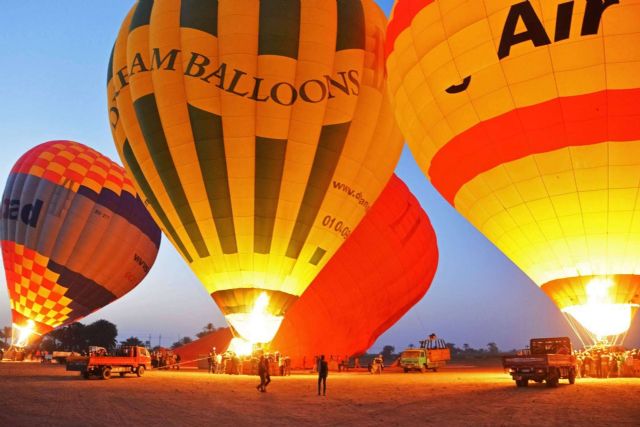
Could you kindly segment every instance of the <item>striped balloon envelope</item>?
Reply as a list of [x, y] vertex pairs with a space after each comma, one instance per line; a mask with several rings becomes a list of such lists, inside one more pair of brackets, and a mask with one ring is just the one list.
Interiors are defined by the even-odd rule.
[[[79, 319], [108, 304], [130, 291], [145, 277], [155, 260], [159, 248], [161, 232], [143, 205], [124, 169], [96, 151], [79, 143], [68, 141], [51, 141], [36, 146], [21, 157], [11, 171], [3, 194], [0, 233], [3, 259], [14, 325], [18, 332], [32, 329], [40, 335]], [[21, 345], [27, 343], [24, 335]]]
[[637, 203], [640, 175], [640, 1], [569, 1], [547, 0], [523, 1], [397, 0], [388, 27], [386, 47], [389, 88], [397, 120], [421, 168], [444, 197], [539, 285], [561, 310], [579, 321], [593, 339], [626, 332], [640, 301], [640, 207]]
[[125, 19], [115, 44], [108, 69], [109, 116], [115, 141], [123, 161], [157, 221], [239, 334], [255, 342], [270, 342], [286, 312], [349, 235], [388, 182], [403, 146], [386, 94], [384, 66], [384, 31], [387, 19], [373, 1], [255, 0], [140, 0]]

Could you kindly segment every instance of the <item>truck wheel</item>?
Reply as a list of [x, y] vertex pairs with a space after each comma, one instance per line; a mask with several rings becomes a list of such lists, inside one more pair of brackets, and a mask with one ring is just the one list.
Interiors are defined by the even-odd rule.
[[547, 387], [557, 387], [559, 382], [559, 381], [557, 377], [549, 377], [551, 378], [547, 378], [546, 383]]
[[420, 369], [421, 374], [422, 373], [425, 373], [427, 370], [428, 369], [424, 366], [423, 365]]
[[102, 379], [107, 380], [111, 378], [111, 368], [107, 367], [104, 367], [101, 372], [101, 377]]
[[432, 372], [437, 372], [438, 370], [438, 368], [436, 367], [432, 368], [431, 367]]
[[120, 372], [119, 375], [121, 377], [125, 377], [126, 373], [124, 372]]
[[527, 387], [528, 385], [528, 379], [522, 379], [520, 380], [516, 380], [516, 386], [519, 387]]
[[575, 370], [572, 369], [569, 373], [568, 380], [569, 380], [569, 384], [575, 384], [576, 375]]
[[408, 368], [404, 368], [404, 373], [408, 373], [409, 371], [409, 369]]
[[90, 377], [90, 372], [86, 370], [82, 370], [80, 373], [83, 378], [85, 379], [89, 379]]
[[142, 365], [140, 365], [136, 370], [136, 375], [139, 377], [143, 376], [145, 371], [145, 367]]

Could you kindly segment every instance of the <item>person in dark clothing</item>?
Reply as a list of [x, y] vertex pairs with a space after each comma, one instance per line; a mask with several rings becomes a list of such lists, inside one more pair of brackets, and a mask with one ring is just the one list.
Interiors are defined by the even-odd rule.
[[322, 386], [322, 395], [326, 395], [326, 381], [328, 374], [328, 365], [325, 359], [325, 355], [321, 355], [320, 359], [318, 362], [318, 395], [321, 395], [321, 384]]
[[215, 367], [214, 369], [215, 363], [215, 356], [213, 352], [209, 352], [207, 360], [208, 362], [208, 372], [211, 373], [215, 373]]
[[268, 357], [264, 357], [264, 370], [265, 380], [264, 384], [263, 389], [262, 391], [266, 392], [266, 388], [269, 384], [271, 382], [270, 375], [270, 362]]
[[256, 387], [258, 391], [265, 392], [266, 373], [265, 372], [265, 360], [264, 356], [260, 356], [260, 358], [258, 362], [258, 374], [260, 378], [260, 384]]

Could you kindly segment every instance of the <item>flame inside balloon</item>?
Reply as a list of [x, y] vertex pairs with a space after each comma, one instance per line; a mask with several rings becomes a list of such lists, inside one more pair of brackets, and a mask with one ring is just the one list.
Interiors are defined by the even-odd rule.
[[247, 356], [252, 354], [253, 350], [253, 344], [245, 339], [237, 337], [234, 337], [229, 344], [228, 351], [234, 352], [237, 356]]
[[638, 307], [638, 304], [624, 304], [614, 303], [610, 295], [609, 291], [614, 285], [613, 281], [609, 279], [600, 277], [596, 277], [589, 282], [586, 287], [587, 299], [587, 304], [570, 306], [563, 309], [563, 312], [568, 313], [590, 332], [600, 339], [609, 336], [619, 335], [625, 333], [630, 327], [634, 307]]
[[33, 320], [29, 319], [25, 325], [21, 326], [14, 323], [13, 325], [14, 331], [14, 337], [17, 332], [17, 339], [14, 340], [13, 346], [21, 348], [29, 344], [29, 340], [33, 334], [35, 330], [35, 323]]
[[274, 315], [268, 312], [269, 296], [263, 291], [256, 300], [251, 311], [247, 313], [232, 313], [227, 315], [226, 318], [239, 335], [250, 343], [267, 343], [272, 340], [279, 328], [283, 320], [283, 316]]

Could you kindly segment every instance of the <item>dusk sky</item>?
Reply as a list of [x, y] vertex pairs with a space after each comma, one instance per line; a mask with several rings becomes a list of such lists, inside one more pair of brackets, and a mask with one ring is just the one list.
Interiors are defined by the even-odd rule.
[[[120, 162], [109, 129], [106, 108], [106, 72], [110, 52], [122, 19], [133, 4], [133, 0], [113, 0], [106, 2], [71, 0], [60, 2], [26, 0], [6, 2], [0, 17], [0, 138], [2, 150], [0, 169], [3, 185], [13, 164], [25, 151], [42, 142], [63, 139], [81, 142]], [[419, 200], [430, 218], [437, 234], [441, 261], [436, 276], [426, 296], [376, 342], [373, 349], [378, 350], [388, 343], [400, 349], [434, 332], [449, 342], [480, 348], [493, 341], [502, 349], [523, 348], [530, 337], [570, 335], [578, 343], [560, 312], [538, 287], [465, 220], [436, 192], [417, 166], [407, 147], [395, 171]], [[158, 258], [149, 275], [139, 286], [118, 301], [82, 320], [85, 324], [103, 318], [117, 324], [121, 340], [134, 335], [146, 341], [151, 335], [152, 344], [169, 345], [184, 336], [194, 336], [208, 321], [219, 327], [226, 324], [221, 312], [169, 241], [163, 238]], [[0, 326], [12, 324], [4, 274], [0, 286]], [[626, 342], [629, 345], [640, 345], [640, 323], [636, 317]], [[378, 0], [379, 5], [389, 14], [392, 0]]]

